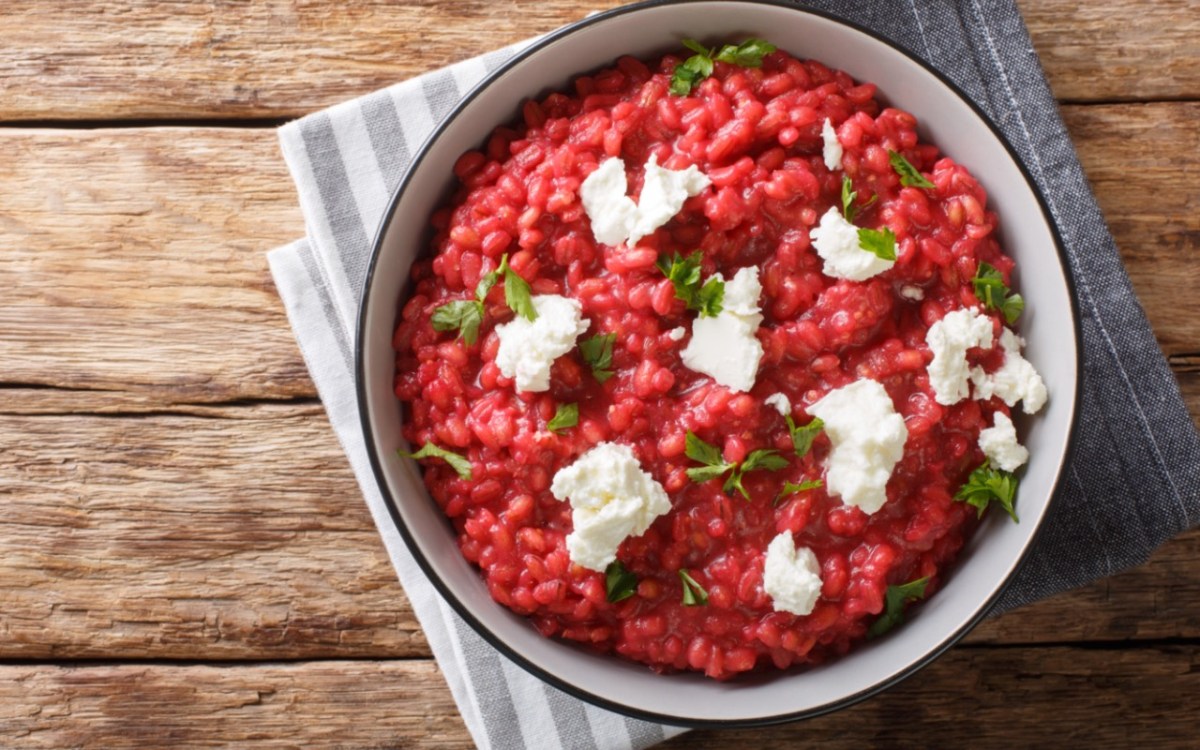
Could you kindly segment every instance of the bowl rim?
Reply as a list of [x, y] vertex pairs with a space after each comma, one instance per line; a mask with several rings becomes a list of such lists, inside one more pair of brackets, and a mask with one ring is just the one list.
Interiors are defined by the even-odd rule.
[[718, 0], [730, 4], [774, 6], [822, 18], [866, 35], [912, 61], [934, 77], [968, 107], [992, 133], [1016, 167], [1034, 197], [1052, 237], [1068, 291], [1076, 348], [1073, 406], [1060, 465], [1043, 514], [1007, 576], [976, 612], [957, 630], [948, 634], [938, 645], [902, 669], [871, 687], [815, 707], [787, 713], [744, 719], [687, 719], [634, 707], [600, 697], [540, 667], [519, 654], [476, 618], [440, 579], [403, 520], [397, 502], [390, 491], [380, 455], [375, 446], [374, 431], [365, 381], [366, 323], [375, 273], [387, 232], [400, 201], [419, 166], [443, 131], [489, 86], [527, 58], [563, 38], [611, 18], [651, 8], [685, 5], [693, 0], [646, 0], [592, 14], [546, 34], [519, 51], [474, 85], [435, 126], [422, 143], [390, 197], [373, 241], [356, 320], [354, 369], [357, 409], [371, 469], [392, 522], [422, 571], [438, 593], [469, 626], [501, 654], [532, 675], [578, 699], [631, 718], [689, 728], [749, 728], [775, 725], [821, 716], [856, 704], [895, 686], [933, 662], [964, 637], [986, 617], [1009, 588], [1044, 532], [1045, 520], [1055, 504], [1065, 482], [1064, 467], [1072, 461], [1077, 447], [1084, 376], [1084, 361], [1082, 320], [1075, 273], [1058, 223], [1030, 171], [992, 117], [941, 71], [873, 29], [822, 10], [802, 7], [785, 0]]

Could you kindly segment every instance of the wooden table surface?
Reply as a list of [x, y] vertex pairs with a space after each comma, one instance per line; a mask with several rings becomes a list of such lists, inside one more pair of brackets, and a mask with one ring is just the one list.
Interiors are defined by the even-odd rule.
[[[535, 4], [465, 0], [89, 1], [7, 0], [0, 8], [0, 747], [469, 747], [469, 738], [383, 549], [308, 377], [267, 270], [265, 252], [302, 234], [303, 224], [273, 131], [281, 121], [548, 29], [613, 3], [602, 0], [543, 0]], [[1022, 747], [1034, 745], [1196, 747], [1200, 696], [1200, 532], [1190, 532], [1166, 545], [1142, 568], [987, 622], [938, 662], [896, 689], [852, 709], [804, 723], [745, 732], [702, 731], [668, 744], [672, 747]], [[1093, 187], [1194, 418], [1200, 418], [1200, 0], [1022, 0], [1022, 8]]]

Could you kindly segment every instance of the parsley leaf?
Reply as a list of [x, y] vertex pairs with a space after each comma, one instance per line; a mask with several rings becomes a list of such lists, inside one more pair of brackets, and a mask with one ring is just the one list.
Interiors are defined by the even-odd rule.
[[721, 453], [716, 447], [702, 440], [689, 429], [686, 434], [685, 447], [685, 453], [687, 457], [711, 467], [722, 466], [731, 469], [733, 465], [724, 463]]
[[[704, 51], [688, 58], [683, 62], [676, 66], [670, 84], [669, 90], [672, 95], [679, 96], [686, 96], [702, 81], [710, 76], [713, 71], [713, 62], [708, 50]], [[693, 40], [685, 40], [684, 44], [691, 49], [697, 49], [687, 43]]]
[[638, 584], [638, 579], [636, 575], [626, 569], [620, 561], [615, 561], [608, 565], [605, 571], [605, 583], [607, 600], [612, 603], [620, 602], [634, 595]]
[[547, 429], [556, 432], [578, 425], [579, 412], [578, 404], [574, 403], [568, 404], [560, 404], [551, 420], [547, 421]]
[[762, 39], [750, 38], [737, 45], [724, 45], [713, 59], [717, 61], [724, 62], [747, 68], [758, 68], [762, 66], [763, 58], [777, 49], [774, 45]]
[[761, 39], [750, 38], [737, 45], [726, 44], [719, 49], [708, 49], [693, 39], [684, 39], [682, 43], [687, 48], [696, 53], [676, 66], [670, 85], [670, 94], [678, 96], [686, 96], [702, 81], [712, 75], [714, 60], [749, 68], [761, 67], [764, 57], [777, 49], [774, 45]]
[[483, 316], [483, 304], [475, 300], [457, 300], [442, 305], [435, 309], [431, 319], [432, 327], [438, 331], [459, 330], [459, 336], [469, 345], [473, 345], [476, 341]]
[[1024, 310], [1024, 301], [1020, 294], [1011, 293], [1008, 287], [1004, 284], [1002, 275], [998, 269], [985, 262], [980, 262], [977, 272], [972, 282], [976, 296], [987, 308], [1000, 310], [1008, 324], [1013, 324]]
[[877, 230], [858, 228], [858, 234], [859, 244], [862, 249], [871, 253], [884, 260], [896, 260], [895, 244], [896, 238], [893, 232], [888, 228]]
[[790, 495], [808, 491], [819, 488], [823, 486], [823, 480], [806, 480], [798, 484], [787, 481], [776, 498], [774, 505], [778, 506], [784, 498]]
[[470, 461], [466, 458], [457, 454], [426, 442], [421, 449], [414, 453], [397, 450], [398, 455], [412, 459], [439, 458], [446, 462], [457, 473], [460, 478], [470, 480], [472, 476], [472, 469]]
[[924, 577], [905, 584], [888, 586], [885, 596], [885, 612], [868, 628], [868, 638], [877, 638], [903, 622], [904, 618], [904, 609], [906, 604], [924, 598], [926, 589], [929, 579]]
[[442, 305], [435, 309], [431, 319], [432, 327], [438, 331], [459, 330], [459, 336], [470, 346], [476, 342], [484, 314], [484, 302], [489, 292], [498, 282], [502, 275], [505, 280], [505, 291], [506, 303], [514, 312], [534, 321], [537, 316], [530, 294], [530, 286], [508, 266], [506, 253], [497, 269], [484, 275], [478, 283], [475, 292], [475, 300], [457, 300]]
[[926, 189], [935, 188], [934, 183], [927, 179], [901, 154], [895, 151], [888, 150], [889, 160], [893, 169], [900, 177], [901, 185], [906, 186], [912, 186]]
[[506, 305], [518, 315], [522, 316], [531, 321], [535, 320], [538, 316], [532, 302], [530, 285], [514, 271], [509, 267], [506, 253], [502, 258], [497, 273], [504, 276], [504, 288]]
[[616, 333], [609, 333], [595, 336], [580, 342], [578, 347], [584, 360], [591, 368], [594, 376], [598, 382], [603, 383], [614, 374], [612, 369], [613, 347], [616, 337]]
[[990, 461], [985, 461], [981, 466], [973, 471], [966, 482], [955, 495], [955, 499], [963, 501], [977, 509], [977, 516], [981, 517], [993, 501], [998, 502], [1015, 522], [1019, 522], [1014, 506], [1014, 502], [1018, 481], [1013, 473], [990, 467]]
[[712, 276], [695, 295], [695, 308], [699, 313], [701, 317], [715, 317], [723, 310], [724, 282]]
[[741, 482], [746, 471], [759, 470], [777, 471], [786, 467], [789, 463], [773, 449], [761, 449], [752, 451], [740, 464], [725, 462], [721, 453], [716, 447], [704, 441], [688, 429], [685, 444], [685, 454], [691, 459], [705, 465], [687, 469], [686, 474], [693, 482], [702, 483], [729, 474], [721, 489], [728, 494], [736, 489], [747, 501], [751, 498]]
[[687, 573], [685, 569], [679, 569], [678, 574], [681, 581], [683, 588], [682, 598], [681, 602], [683, 606], [691, 606], [706, 605], [708, 602], [708, 595], [706, 590]]
[[858, 212], [861, 208], [865, 208], [871, 205], [878, 199], [878, 194], [874, 195], [864, 204], [860, 207], [855, 204], [858, 193], [852, 190], [852, 183], [849, 177], [843, 175], [841, 198], [844, 216], [847, 222], [853, 222]]
[[710, 277], [707, 282], [701, 285], [701, 268], [702, 254], [698, 250], [685, 257], [675, 252], [670, 258], [663, 256], [658, 259], [656, 266], [674, 286], [676, 298], [684, 301], [688, 309], [695, 310], [702, 316], [715, 317], [723, 308], [724, 282], [714, 277]]
[[791, 415], [786, 415], [785, 418], [796, 455], [802, 457], [809, 452], [816, 437], [823, 429], [824, 425], [823, 420], [814, 417], [808, 424], [800, 427], [796, 426]]

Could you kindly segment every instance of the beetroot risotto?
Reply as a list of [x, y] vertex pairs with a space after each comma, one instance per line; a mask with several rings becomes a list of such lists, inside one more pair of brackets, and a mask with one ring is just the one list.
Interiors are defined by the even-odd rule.
[[405, 430], [432, 496], [452, 522], [464, 557], [478, 566], [495, 601], [528, 618], [540, 632], [644, 663], [657, 671], [698, 670], [720, 680], [753, 670], [820, 663], [900, 624], [907, 606], [934, 593], [982, 513], [995, 503], [1015, 520], [1016, 471], [1028, 460], [1010, 416], [1015, 406], [1034, 414], [1046, 400], [1046, 389], [1012, 328], [1025, 304], [1009, 287], [1014, 262], [1002, 252], [984, 189], [961, 165], [919, 140], [913, 115], [878, 103], [873, 85], [753, 39], [710, 49], [688, 39], [688, 52], [648, 63], [624, 56], [612, 68], [577, 78], [569, 90], [524, 103], [520, 122], [497, 128], [483, 148], [460, 156], [454, 196], [433, 215], [433, 254], [412, 266], [413, 288], [395, 332], [396, 394], [409, 407]]

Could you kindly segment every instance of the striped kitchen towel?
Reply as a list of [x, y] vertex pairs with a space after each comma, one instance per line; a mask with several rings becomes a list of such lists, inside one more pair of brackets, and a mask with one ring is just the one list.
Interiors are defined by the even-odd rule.
[[[876, 30], [949, 76], [997, 122], [1043, 191], [1066, 244], [1077, 279], [1083, 322], [1086, 379], [1077, 449], [1037, 547], [997, 609], [1008, 609], [1138, 564], [1166, 539], [1200, 522], [1200, 443], [1173, 379], [1132, 290], [1111, 238], [1089, 189], [1013, 0], [872, 0], [857, 2], [819, 0], [799, 3]], [[270, 266], [303, 355], [400, 578], [472, 736], [480, 748], [645, 748], [683, 730], [626, 718], [578, 701], [522, 671], [489, 646], [449, 608], [422, 574], [392, 524], [369, 465], [357, 414], [352, 347], [357, 308], [374, 235], [389, 199], [410, 160], [436, 122], [480, 79], [520, 50], [521, 44], [395, 85], [290, 123], [279, 130], [282, 151], [296, 183], [307, 237], [270, 253]]]

